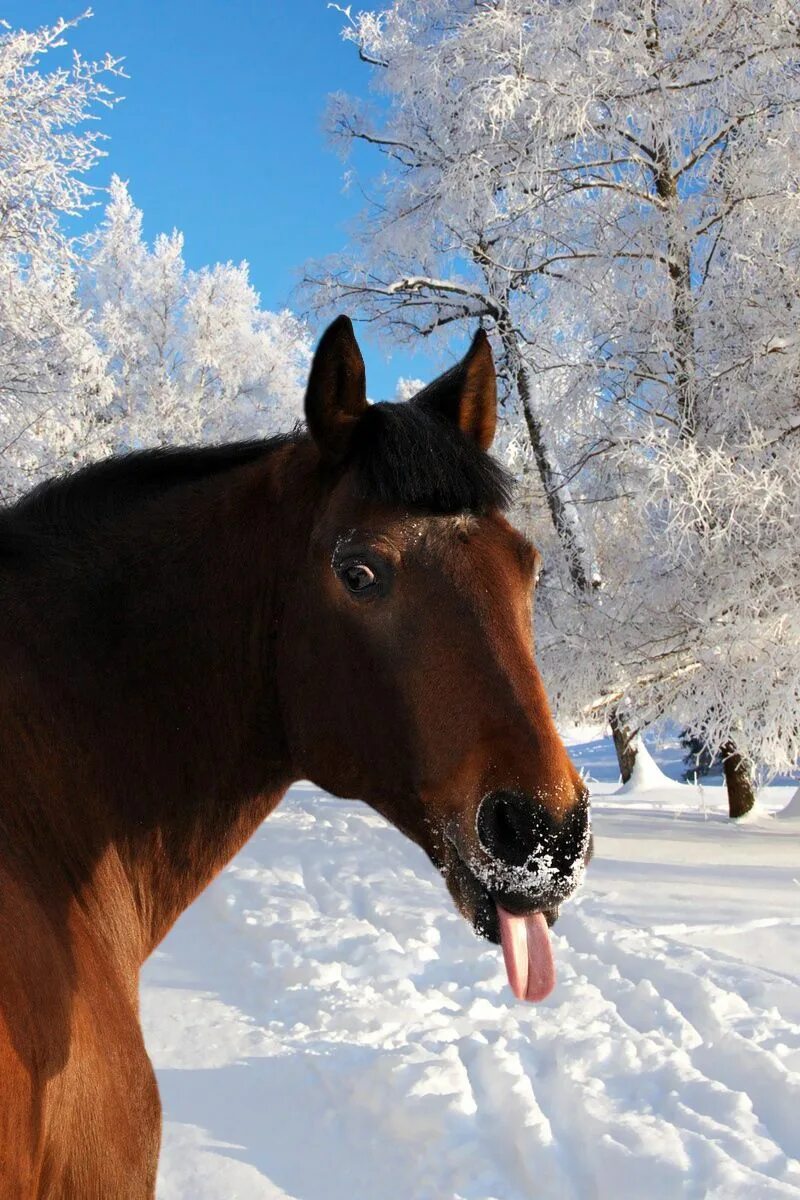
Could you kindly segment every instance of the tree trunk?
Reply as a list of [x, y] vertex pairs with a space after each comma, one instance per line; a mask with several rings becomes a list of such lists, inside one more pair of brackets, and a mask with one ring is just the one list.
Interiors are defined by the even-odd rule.
[[671, 165], [666, 150], [660, 146], [657, 153], [659, 170], [656, 176], [656, 191], [668, 206], [666, 218], [667, 228], [667, 253], [671, 295], [673, 336], [672, 357], [674, 369], [675, 393], [680, 423], [680, 436], [685, 441], [692, 441], [697, 433], [695, 353], [694, 328], [694, 300], [691, 276], [691, 256], [688, 238], [680, 216], [677, 184], [670, 172]]
[[[658, 135], [654, 139], [653, 166], [655, 190], [665, 209], [666, 253], [671, 296], [673, 343], [671, 350], [676, 401], [680, 422], [680, 437], [685, 441], [692, 441], [697, 434], [696, 393], [696, 352], [694, 330], [694, 295], [691, 268], [691, 247], [681, 209], [681, 200], [668, 144]], [[660, 55], [660, 40], [658, 0], [649, 0], [647, 12], [649, 18], [645, 35], [645, 46], [653, 60]]]
[[556, 454], [543, 429], [535, 404], [530, 378], [508, 318], [504, 316], [498, 323], [509, 371], [515, 382], [523, 416], [553, 524], [565, 555], [570, 577], [577, 593], [590, 594], [600, 588], [602, 583], [599, 567], [592, 553], [583, 523]]
[[628, 783], [632, 775], [637, 755], [637, 731], [629, 725], [627, 715], [620, 708], [614, 707], [609, 714], [609, 723], [619, 766], [622, 784]]
[[[521, 409], [552, 521], [564, 554], [572, 584], [577, 594], [590, 597], [602, 587], [602, 577], [579, 512], [555, 452], [544, 431], [536, 408], [531, 380], [508, 315], [504, 312], [498, 324], [510, 376], [515, 381]], [[625, 716], [615, 708], [609, 717], [623, 785], [631, 778], [637, 755], [636, 731], [631, 729]]]
[[740, 755], [734, 743], [730, 742], [722, 746], [723, 768], [729, 803], [729, 815], [732, 820], [743, 817], [753, 809], [756, 799], [755, 788], [751, 764]]

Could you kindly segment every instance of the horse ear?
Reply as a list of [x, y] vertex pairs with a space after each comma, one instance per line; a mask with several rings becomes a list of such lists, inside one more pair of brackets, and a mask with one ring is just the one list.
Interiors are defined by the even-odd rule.
[[466, 356], [457, 365], [434, 381], [415, 397], [413, 402], [452, 421], [484, 451], [488, 450], [494, 438], [497, 419], [497, 394], [496, 373], [488, 337], [483, 329], [479, 329]]
[[367, 408], [365, 368], [350, 319], [342, 314], [325, 331], [319, 343], [312, 362], [305, 399], [305, 417], [310, 434], [324, 458], [336, 462], [345, 456], [356, 425]]

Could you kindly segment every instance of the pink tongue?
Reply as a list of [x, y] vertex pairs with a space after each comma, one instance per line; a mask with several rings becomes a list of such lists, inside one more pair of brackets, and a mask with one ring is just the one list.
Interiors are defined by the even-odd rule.
[[536, 1002], [545, 999], [555, 986], [555, 968], [547, 924], [544, 915], [539, 913], [523, 917], [513, 915], [497, 904], [497, 908], [504, 958], [509, 984], [517, 999]]

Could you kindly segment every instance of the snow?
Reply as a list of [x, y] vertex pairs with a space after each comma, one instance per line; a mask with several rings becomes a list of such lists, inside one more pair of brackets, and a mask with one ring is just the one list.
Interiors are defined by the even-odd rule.
[[800, 819], [800, 788], [799, 786], [789, 803], [785, 808], [781, 810], [778, 816], [783, 819]]
[[145, 970], [141, 999], [146, 1036], [160, 1082], [166, 1120], [158, 1200], [530, 1200], [588, 1200], [613, 1196], [737, 1198], [800, 1197], [800, 827], [770, 815], [786, 806], [797, 784], [762, 792], [758, 816], [743, 826], [726, 821], [721, 787], [677, 785], [663, 774], [656, 785], [620, 793], [611, 743], [575, 732], [574, 759], [590, 772], [597, 852], [579, 897], [565, 907], [553, 935], [559, 982], [546, 1003], [518, 1004], [507, 987], [500, 949], [478, 940], [454, 910], [442, 882], [418, 850], [364, 806], [329, 798], [307, 783], [297, 786], [242, 852], [180, 921]]
[[637, 752], [631, 776], [627, 783], [621, 786], [617, 794], [625, 795], [669, 787], [671, 782], [667, 776], [663, 773], [641, 738], [637, 738], [636, 745]]

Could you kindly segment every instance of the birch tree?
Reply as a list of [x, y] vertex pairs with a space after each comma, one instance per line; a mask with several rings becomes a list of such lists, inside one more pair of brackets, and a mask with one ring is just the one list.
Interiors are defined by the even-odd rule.
[[[427, 337], [457, 324], [484, 322], [494, 333], [500, 369], [508, 385], [508, 403], [522, 429], [561, 548], [565, 573], [579, 593], [591, 593], [601, 581], [590, 537], [575, 502], [557, 444], [543, 422], [541, 383], [526, 318], [531, 296], [547, 297], [550, 273], [559, 257], [559, 246], [550, 229], [530, 221], [539, 186], [530, 162], [516, 153], [515, 140], [532, 141], [519, 124], [520, 108], [508, 89], [499, 97], [474, 38], [487, 34], [486, 53], [500, 62], [513, 42], [513, 29], [486, 7], [435, 2], [417, 5], [399, 4], [379, 15], [349, 16], [345, 34], [357, 44], [361, 58], [376, 71], [376, 86], [392, 103], [385, 122], [345, 96], [333, 98], [329, 124], [342, 146], [362, 141], [380, 150], [392, 167], [380, 181], [381, 192], [365, 221], [363, 266], [353, 269], [349, 259], [308, 272], [322, 303], [352, 301], [397, 338]], [[542, 341], [539, 348], [552, 368], [553, 347]], [[476, 29], [470, 16], [474, 10], [481, 27]]]

